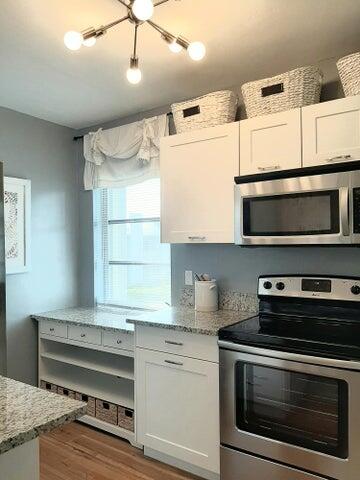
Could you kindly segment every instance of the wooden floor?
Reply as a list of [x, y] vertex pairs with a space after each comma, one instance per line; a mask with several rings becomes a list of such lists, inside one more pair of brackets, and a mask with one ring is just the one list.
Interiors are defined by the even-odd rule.
[[133, 447], [128, 443], [112, 436], [78, 423], [72, 423], [41, 437], [40, 442], [40, 480], [186, 480], [198, 478], [161, 463], [144, 457], [142, 451]]

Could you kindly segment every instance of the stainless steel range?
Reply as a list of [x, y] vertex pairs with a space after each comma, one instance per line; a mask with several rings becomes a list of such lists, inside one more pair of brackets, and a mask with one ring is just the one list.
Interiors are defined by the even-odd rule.
[[360, 278], [311, 277], [307, 276], [270, 276], [259, 278], [258, 294], [260, 301], [260, 315], [221, 330], [219, 334], [220, 358], [221, 454], [221, 480], [359, 480], [360, 474]]

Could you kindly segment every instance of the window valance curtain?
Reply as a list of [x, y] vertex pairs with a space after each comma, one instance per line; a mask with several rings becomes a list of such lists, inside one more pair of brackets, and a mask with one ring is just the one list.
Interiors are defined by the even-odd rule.
[[133, 184], [159, 176], [159, 150], [161, 137], [169, 134], [168, 120], [167, 115], [161, 115], [130, 124], [106, 130], [99, 129], [95, 132], [91, 132], [84, 137], [84, 155], [85, 159], [84, 180], [84, 186], [86, 190], [92, 190], [98, 188], [121, 187]]

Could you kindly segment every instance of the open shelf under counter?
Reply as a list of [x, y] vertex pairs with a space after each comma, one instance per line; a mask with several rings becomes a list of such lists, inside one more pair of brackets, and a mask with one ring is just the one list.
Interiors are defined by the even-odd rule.
[[82, 393], [96, 398], [129, 408], [134, 409], [134, 382], [128, 379], [102, 373], [98, 371], [88, 370], [73, 364], [67, 364], [45, 357], [41, 357], [39, 379], [60, 386], [65, 387], [76, 392]]
[[40, 347], [40, 357], [44, 359], [48, 359], [89, 370], [134, 381], [134, 359], [130, 357], [89, 349], [85, 346], [77, 346], [56, 342], [46, 339], [42, 339]]

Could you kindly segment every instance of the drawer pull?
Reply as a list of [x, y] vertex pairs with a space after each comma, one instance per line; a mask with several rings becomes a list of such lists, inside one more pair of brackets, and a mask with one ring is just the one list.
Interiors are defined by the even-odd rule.
[[118, 339], [117, 342], [117, 343], [119, 346], [122, 342], [122, 340]]
[[342, 160], [348, 160], [352, 158], [352, 156], [350, 155], [341, 155], [337, 156], [327, 159], [327, 162], [330, 162]]
[[275, 165], [271, 166], [265, 167], [260, 167], [259, 165], [258, 170], [266, 172], [264, 171], [270, 171], [279, 169], [282, 167], [279, 165]]
[[183, 343], [179, 342], [172, 341], [168, 340], [165, 340], [165, 344], [167, 344], [177, 346], [183, 346]]
[[168, 360], [163, 361], [168, 364], [180, 366], [183, 366], [183, 363], [181, 362], [179, 362]]
[[81, 338], [85, 338], [86, 336], [87, 335], [83, 333], [80, 335]]
[[188, 236], [188, 239], [191, 240], [195, 240], [204, 241], [206, 240], [206, 236]]
[[54, 332], [55, 330], [54, 326], [53, 328], [52, 326], [49, 330], [51, 331], [49, 332]]

